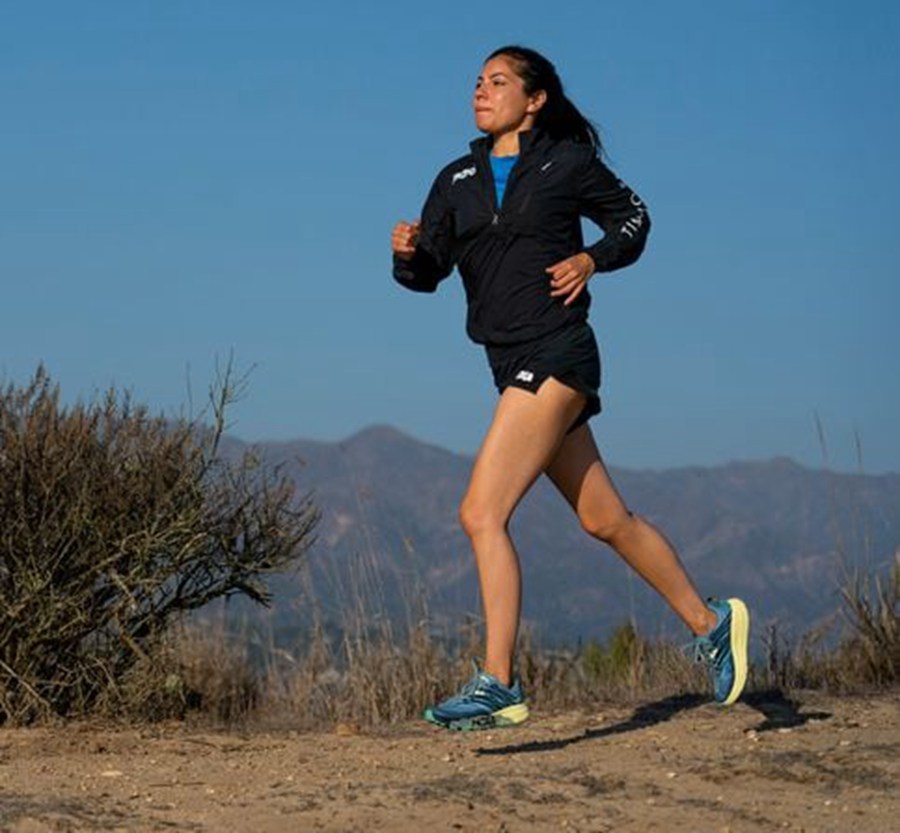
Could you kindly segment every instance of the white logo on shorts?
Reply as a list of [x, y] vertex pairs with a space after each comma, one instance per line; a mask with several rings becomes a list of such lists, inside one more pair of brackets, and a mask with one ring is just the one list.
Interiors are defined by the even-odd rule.
[[530, 383], [534, 380], [534, 376], [533, 372], [526, 370], [522, 370], [517, 373], [515, 379], [518, 381], [522, 381], [528, 383]]

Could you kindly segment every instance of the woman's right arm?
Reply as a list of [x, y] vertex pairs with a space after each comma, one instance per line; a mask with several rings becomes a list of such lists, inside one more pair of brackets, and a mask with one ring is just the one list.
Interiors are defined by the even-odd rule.
[[410, 290], [422, 292], [434, 292], [440, 282], [450, 274], [454, 265], [452, 254], [453, 245], [452, 220], [449, 203], [444, 192], [443, 176], [439, 176], [432, 186], [423, 209], [421, 219], [412, 223], [398, 222], [392, 232], [393, 276], [396, 281]]

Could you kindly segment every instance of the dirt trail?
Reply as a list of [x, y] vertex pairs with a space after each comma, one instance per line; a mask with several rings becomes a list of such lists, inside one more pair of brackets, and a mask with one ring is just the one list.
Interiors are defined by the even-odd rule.
[[693, 697], [672, 698], [635, 709], [611, 708], [592, 714], [537, 714], [521, 728], [486, 733], [450, 734], [418, 722], [363, 734], [346, 725], [329, 734], [266, 733], [240, 734], [202, 733], [179, 726], [113, 731], [78, 725], [59, 730], [0, 730], [0, 830], [15, 833], [94, 830], [131, 831], [414, 831], [735, 831], [885, 831], [897, 828], [900, 724], [900, 693], [869, 698], [830, 699], [808, 694], [796, 705], [776, 695], [756, 695], [726, 711]]

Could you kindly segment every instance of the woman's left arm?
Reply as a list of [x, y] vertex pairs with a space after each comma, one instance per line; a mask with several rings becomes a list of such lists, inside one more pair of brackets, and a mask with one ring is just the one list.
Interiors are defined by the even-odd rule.
[[646, 207], [639, 197], [610, 171], [595, 154], [591, 153], [588, 163], [579, 178], [579, 213], [596, 223], [605, 233], [599, 241], [580, 252], [546, 269], [551, 278], [551, 296], [564, 298], [564, 303], [569, 306], [584, 290], [590, 277], [596, 272], [608, 272], [631, 265], [643, 251], [650, 228], [650, 219]]
[[646, 207], [640, 197], [619, 179], [596, 155], [592, 154], [580, 182], [579, 204], [581, 214], [596, 223], [604, 232], [603, 239], [583, 250], [593, 259], [596, 272], [608, 272], [625, 267], [635, 262], [644, 250], [651, 223]]

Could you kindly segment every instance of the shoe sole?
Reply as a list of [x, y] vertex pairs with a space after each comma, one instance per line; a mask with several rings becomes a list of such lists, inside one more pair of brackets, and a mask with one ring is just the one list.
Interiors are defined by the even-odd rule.
[[741, 694], [746, 682], [748, 667], [747, 656], [749, 628], [749, 612], [744, 602], [736, 598], [727, 599], [731, 612], [730, 646], [734, 667], [734, 680], [728, 696], [720, 705], [726, 706], [733, 704]]
[[487, 715], [446, 721], [440, 719], [434, 715], [432, 709], [426, 709], [423, 716], [425, 720], [433, 724], [452, 731], [475, 731], [502, 728], [509, 728], [523, 723], [529, 717], [529, 710], [525, 703], [510, 706]]

